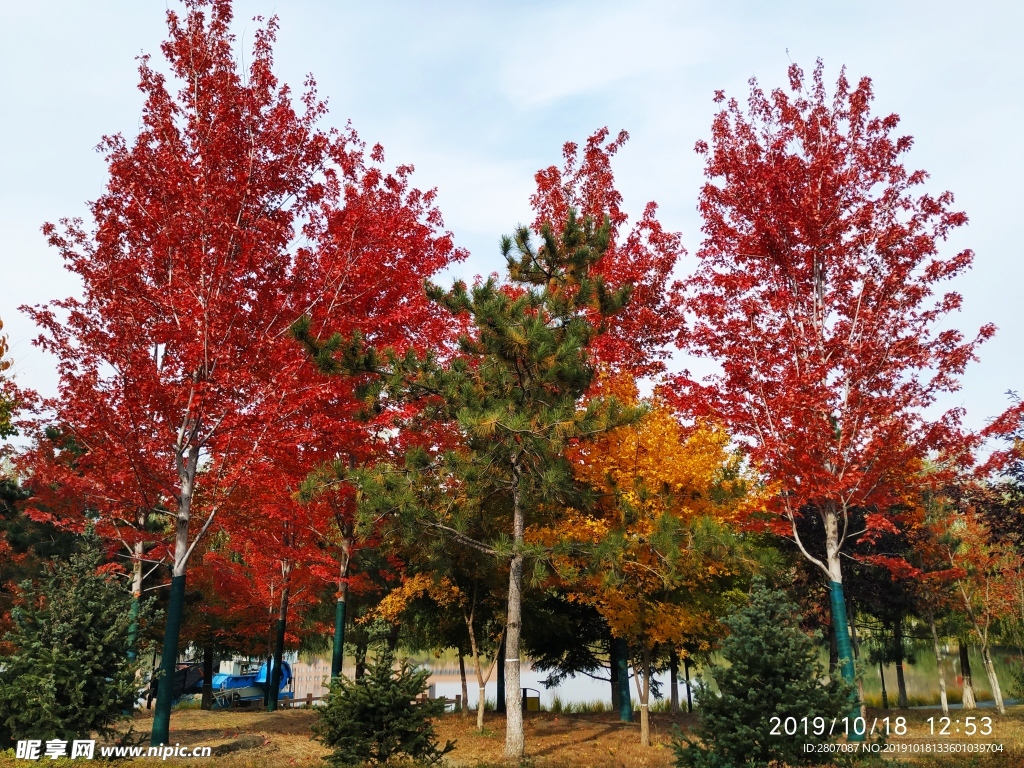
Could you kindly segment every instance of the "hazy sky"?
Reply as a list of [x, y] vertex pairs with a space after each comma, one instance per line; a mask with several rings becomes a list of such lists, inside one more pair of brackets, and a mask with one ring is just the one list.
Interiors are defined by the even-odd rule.
[[[969, 424], [977, 426], [1006, 406], [1005, 389], [1024, 389], [1020, 348], [1024, 275], [1020, 227], [1024, 214], [1024, 44], [1024, 5], [1019, 3], [867, 2], [341, 2], [246, 0], [235, 5], [239, 51], [252, 45], [253, 16], [279, 14], [281, 27], [275, 58], [280, 77], [298, 90], [306, 73], [313, 73], [332, 110], [328, 122], [340, 126], [350, 119], [367, 143], [383, 143], [389, 164], [413, 163], [420, 188], [437, 187], [447, 226], [473, 254], [462, 275], [499, 270], [498, 237], [530, 218], [527, 202], [535, 170], [559, 161], [562, 142], [584, 140], [596, 127], [626, 128], [632, 137], [614, 166], [628, 209], [638, 213], [649, 199], [660, 203], [663, 223], [682, 234], [691, 253], [700, 246], [700, 224], [695, 205], [703, 174], [693, 143], [708, 136], [715, 88], [743, 98], [752, 75], [766, 87], [782, 86], [791, 59], [809, 71], [821, 56], [831, 80], [844, 63], [852, 80], [868, 74], [875, 81], [876, 113], [899, 112], [902, 130], [916, 138], [909, 164], [931, 172], [931, 190], [951, 189], [972, 222], [947, 247], [975, 249], [975, 268], [955, 286], [965, 295], [965, 309], [951, 322], [968, 332], [991, 320], [1000, 330], [968, 372], [963, 391], [943, 403], [967, 407]], [[0, 308], [20, 383], [52, 395], [56, 381], [53, 363], [30, 345], [36, 330], [15, 308], [73, 294], [78, 287], [39, 233], [43, 222], [87, 213], [84, 203], [100, 194], [106, 170], [94, 147], [104, 133], [136, 134], [141, 109], [134, 58], [141, 53], [160, 55], [166, 0], [0, 0]]]

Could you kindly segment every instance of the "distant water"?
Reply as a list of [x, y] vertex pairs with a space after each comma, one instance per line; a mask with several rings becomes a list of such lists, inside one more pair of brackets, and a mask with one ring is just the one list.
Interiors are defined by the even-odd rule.
[[[574, 676], [566, 679], [557, 687], [545, 688], [541, 682], [549, 673], [534, 670], [525, 663], [521, 672], [522, 688], [534, 689], [527, 694], [531, 696], [539, 695], [542, 707], [549, 708], [557, 695], [562, 703], [586, 703], [597, 701], [611, 702], [611, 688], [608, 680], [598, 680], [585, 675]], [[452, 699], [461, 693], [461, 683], [457, 669], [445, 668], [434, 672], [429, 681], [435, 688], [435, 696]], [[478, 685], [471, 664], [466, 666], [469, 706], [475, 709], [478, 699]], [[669, 699], [669, 672], [653, 675], [660, 685], [662, 698]], [[485, 698], [492, 701], [496, 700], [497, 684], [495, 671], [485, 687]], [[686, 700], [686, 686], [680, 673], [679, 690], [679, 699], [684, 709]], [[630, 682], [630, 692], [634, 701], [640, 701], [635, 680], [631, 675]], [[651, 705], [656, 700], [652, 694]]]

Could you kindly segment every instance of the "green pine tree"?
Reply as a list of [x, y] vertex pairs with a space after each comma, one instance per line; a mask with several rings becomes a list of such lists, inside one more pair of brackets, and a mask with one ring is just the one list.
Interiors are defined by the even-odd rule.
[[[749, 603], [729, 616], [725, 622], [731, 633], [721, 647], [726, 666], [714, 668], [713, 675], [722, 695], [717, 697], [707, 692], [700, 700], [702, 717], [697, 732], [702, 744], [688, 739], [674, 742], [678, 768], [765, 768], [776, 765], [809, 765], [833, 762], [829, 753], [804, 752], [804, 745], [828, 742], [833, 718], [839, 718], [839, 732], [851, 706], [851, 687], [839, 677], [824, 685], [825, 672], [818, 660], [816, 641], [799, 629], [800, 609], [781, 591], [768, 589], [762, 579], [756, 579]], [[821, 725], [822, 735], [814, 735], [817, 725]], [[797, 731], [787, 736], [786, 726]], [[808, 735], [803, 735], [806, 716]], [[780, 735], [771, 735], [774, 727]], [[816, 724], [814, 718], [824, 718]]]
[[13, 610], [15, 628], [5, 638], [16, 649], [0, 666], [0, 747], [26, 738], [67, 740], [87, 738], [95, 732], [102, 738], [111, 737], [117, 722], [128, 717], [138, 696], [137, 665], [127, 661], [130, 594], [113, 577], [96, 572], [103, 559], [98, 538], [90, 532], [83, 537], [79, 551], [68, 560], [52, 564], [39, 587], [23, 582], [23, 604]]
[[[595, 268], [609, 246], [611, 226], [607, 216], [602, 223], [570, 212], [560, 234], [545, 225], [538, 245], [525, 226], [501, 241], [511, 284], [501, 284], [493, 277], [470, 288], [458, 281], [448, 292], [429, 284], [427, 294], [442, 307], [471, 324], [471, 331], [459, 338], [460, 353], [447, 366], [412, 351], [403, 356], [369, 347], [358, 333], [349, 338], [336, 335], [323, 344], [310, 335], [308, 317], [292, 329], [324, 372], [372, 376], [364, 394], [375, 410], [416, 397], [426, 402], [425, 414], [447, 425], [443, 431], [461, 435], [460, 449], [442, 453], [417, 448], [406, 455], [404, 465], [378, 465], [373, 471], [352, 473], [342, 466], [313, 479], [315, 483], [332, 482], [331, 473], [357, 483], [362, 518], [376, 523], [385, 519], [403, 527], [402, 537], [428, 546], [432, 537], [443, 547], [460, 544], [508, 563], [505, 671], [507, 712], [505, 757], [514, 761], [523, 759], [524, 745], [519, 665], [527, 526], [563, 508], [576, 490], [564, 450], [568, 443], [636, 420], [640, 411], [623, 407], [613, 399], [584, 399], [597, 373], [590, 349], [610, 318], [628, 303], [630, 289], [609, 290]], [[501, 532], [487, 541], [473, 536], [494, 530]]]
[[427, 688], [428, 670], [415, 670], [408, 660], [402, 660], [396, 670], [394, 655], [386, 648], [375, 661], [371, 662], [363, 676], [354, 681], [342, 676], [332, 678], [326, 705], [317, 709], [318, 719], [313, 728], [317, 739], [335, 751], [326, 760], [334, 766], [380, 765], [400, 756], [428, 763], [436, 762], [455, 747], [449, 740], [442, 749], [438, 747], [432, 719], [444, 713], [444, 700], [416, 700]]

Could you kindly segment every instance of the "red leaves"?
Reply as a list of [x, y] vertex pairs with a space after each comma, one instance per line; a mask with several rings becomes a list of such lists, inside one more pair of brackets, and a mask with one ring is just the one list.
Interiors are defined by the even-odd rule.
[[615, 187], [610, 161], [628, 140], [628, 134], [622, 130], [613, 141], [607, 141], [610, 132], [604, 127], [589, 137], [582, 151], [574, 142], [567, 142], [563, 148], [565, 163], [562, 169], [552, 166], [536, 173], [537, 191], [530, 199], [535, 214], [534, 229], [538, 231], [547, 224], [558, 234], [563, 230], [570, 209], [599, 223], [607, 216], [612, 226], [612, 243], [596, 270], [611, 290], [632, 285], [631, 298], [624, 310], [608, 320], [607, 330], [596, 339], [592, 352], [600, 362], [615, 370], [627, 370], [640, 377], [663, 372], [668, 345], [678, 332], [682, 322], [680, 284], [671, 277], [678, 260], [684, 253], [679, 233], [666, 232], [658, 220], [656, 203], [648, 203], [642, 216], [627, 233], [623, 231], [629, 219], [621, 207], [622, 197]]
[[42, 438], [29, 456], [38, 513], [79, 526], [88, 508], [104, 535], [130, 548], [141, 538], [160, 555], [164, 527], [148, 520], [190, 515], [213, 523], [253, 566], [255, 581], [269, 583], [269, 573], [284, 560], [300, 563], [294, 579], [324, 578], [331, 549], [324, 541], [336, 517], [324, 507], [301, 508], [292, 498], [301, 479], [319, 463], [349, 457], [362, 462], [379, 450], [375, 425], [358, 422], [354, 380], [322, 377], [287, 332], [294, 320], [309, 313], [315, 335], [361, 328], [375, 345], [445, 351], [459, 326], [426, 301], [422, 282], [461, 256], [444, 227], [433, 193], [411, 187], [412, 165], [386, 170], [380, 144], [367, 151], [354, 130], [328, 131], [318, 127], [327, 110], [310, 77], [298, 100], [274, 75], [275, 18], [258, 27], [245, 72], [235, 54], [230, 0], [187, 0], [185, 15], [167, 12], [166, 77], [144, 56], [139, 61], [140, 88], [145, 96], [140, 132], [133, 140], [110, 136], [100, 143], [110, 172], [105, 192], [91, 205], [92, 227], [76, 220], [44, 225], [44, 234], [83, 283], [83, 296], [26, 309], [44, 331], [39, 343], [58, 357], [61, 379], [47, 422], [59, 424], [69, 444], [61, 448]]
[[808, 83], [797, 66], [790, 67], [790, 92], [765, 93], [753, 80], [747, 110], [730, 100], [713, 121], [711, 144], [698, 143], [697, 152], [706, 155], [706, 184], [699, 199], [706, 237], [698, 255], [699, 267], [686, 284], [687, 309], [693, 322], [680, 339], [685, 352], [718, 359], [723, 371], [702, 386], [685, 375], [677, 378], [674, 397], [692, 412], [710, 412], [749, 444], [752, 461], [785, 491], [778, 496], [778, 509], [833, 503], [886, 510], [895, 502], [893, 480], [930, 450], [960, 456], [965, 445], [957, 412], [948, 413], [937, 425], [921, 416], [940, 391], [954, 391], [978, 344], [993, 333], [990, 325], [966, 342], [959, 331], [939, 329], [946, 316], [960, 306], [958, 294], [934, 295], [935, 285], [968, 269], [973, 254], [939, 255], [939, 242], [967, 220], [965, 214], [949, 210], [953, 195], [915, 195], [912, 190], [927, 177], [921, 170], [909, 174], [900, 160], [912, 141], [892, 135], [898, 116], [871, 116], [871, 82], [864, 77], [853, 90], [841, 71], [833, 94], [827, 94], [820, 61]]

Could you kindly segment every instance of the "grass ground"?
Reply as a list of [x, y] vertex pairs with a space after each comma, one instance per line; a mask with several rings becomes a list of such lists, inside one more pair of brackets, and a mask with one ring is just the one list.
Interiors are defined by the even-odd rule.
[[[177, 766], [240, 768], [321, 768], [327, 751], [309, 737], [317, 713], [303, 708], [270, 714], [260, 711], [176, 711], [172, 717], [171, 740], [191, 747], [205, 745], [215, 748], [216, 757], [201, 759], [168, 758], [166, 762]], [[652, 714], [652, 737], [656, 745], [646, 749], [639, 747], [639, 723], [620, 723], [613, 713], [554, 714], [532, 713], [526, 717], [527, 755], [536, 768], [670, 768], [673, 754], [669, 746], [674, 724], [685, 730], [696, 724], [696, 715]], [[930, 735], [927, 717], [938, 717], [938, 711], [909, 710], [905, 712], [869, 710], [869, 717], [907, 717], [907, 735], [891, 737], [890, 743], [906, 750], [895, 754], [898, 761], [916, 768], [1021, 768], [1024, 764], [1024, 706], [1017, 706], [1003, 719], [986, 710], [973, 714], [993, 717], [993, 733], [987, 737], [953, 734], [948, 737]], [[458, 740], [456, 748], [448, 757], [454, 768], [474, 768], [500, 764], [505, 724], [502, 716], [489, 714], [484, 732], [475, 732], [475, 721], [450, 713], [439, 720], [436, 728], [443, 744], [446, 739]], [[981, 756], [968, 754], [926, 755], [918, 745], [969, 742], [1002, 743], [1004, 752]], [[144, 713], [135, 718], [135, 731], [148, 732], [151, 714]], [[0, 768], [15, 768], [29, 763], [0, 755]], [[154, 765], [154, 758], [141, 758], [120, 763], [124, 765]], [[81, 765], [84, 761], [78, 760], [64, 765]]]

